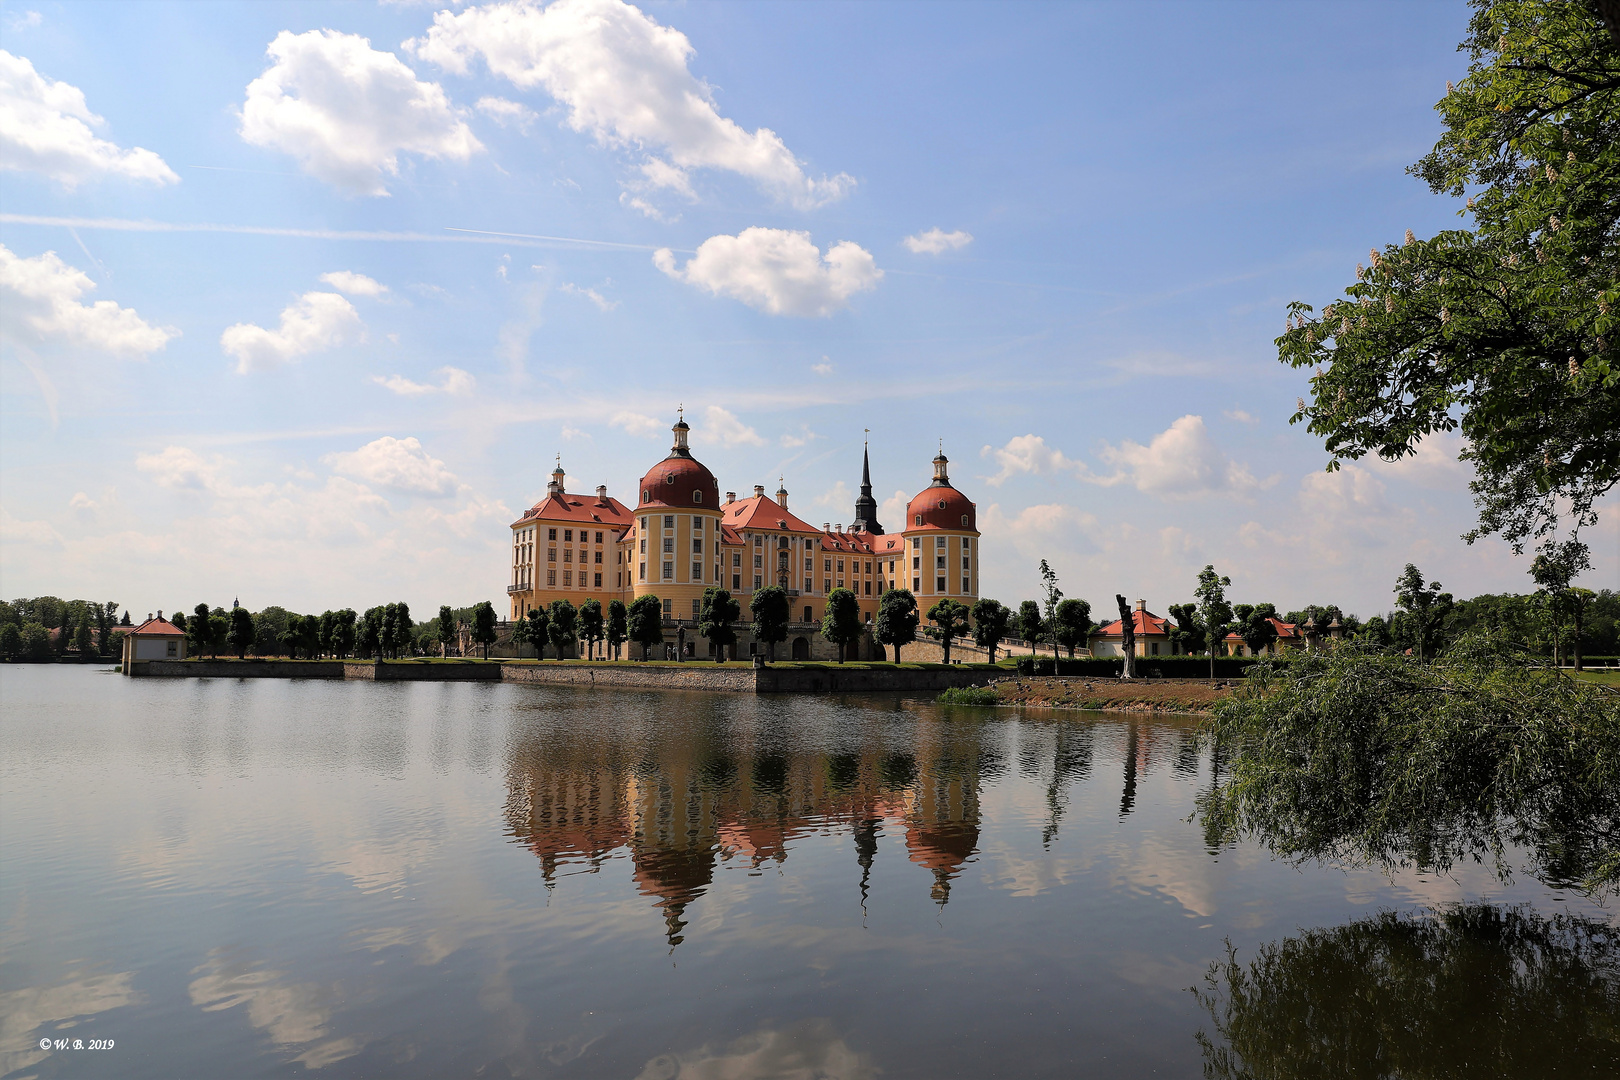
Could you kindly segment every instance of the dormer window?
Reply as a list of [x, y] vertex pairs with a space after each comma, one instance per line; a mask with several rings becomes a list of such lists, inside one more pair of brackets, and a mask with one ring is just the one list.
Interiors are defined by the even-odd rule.
[[668, 485], [675, 485], [675, 477], [673, 473], [670, 473], [665, 475], [664, 482]]
[[703, 502], [701, 489], [693, 491], [693, 499], [695, 504], [700, 504]]
[[966, 527], [969, 523], [968, 515], [963, 514], [961, 518], [961, 522], [962, 526]]
[[946, 509], [946, 501], [942, 499], [938, 501], [938, 509]]
[[923, 524], [923, 517], [920, 513], [915, 516], [915, 525], [920, 526]]

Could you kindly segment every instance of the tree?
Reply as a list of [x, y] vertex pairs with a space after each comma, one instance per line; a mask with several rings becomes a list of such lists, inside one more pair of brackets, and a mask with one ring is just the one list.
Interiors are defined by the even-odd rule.
[[474, 606], [473, 613], [472, 640], [483, 646], [483, 659], [489, 660], [489, 646], [497, 640], [498, 636], [496, 613], [491, 602], [483, 601]]
[[1271, 620], [1277, 618], [1275, 606], [1269, 602], [1257, 605], [1240, 604], [1233, 607], [1237, 632], [1252, 654], [1257, 656], [1263, 654], [1278, 637], [1276, 629]]
[[1060, 601], [1053, 610], [1052, 633], [1055, 643], [1067, 649], [1068, 655], [1072, 660], [1076, 647], [1085, 647], [1093, 626], [1089, 602], [1082, 599], [1072, 598]]
[[593, 658], [595, 644], [604, 638], [604, 621], [601, 601], [595, 598], [588, 598], [579, 606], [579, 638], [587, 643], [587, 658]]
[[126, 627], [132, 627], [133, 625], [131, 617], [127, 609], [123, 614], [121, 619], [119, 625]]
[[1200, 802], [1200, 815], [1213, 842], [1251, 833], [1285, 859], [1324, 859], [1389, 867], [1411, 864], [1443, 875], [1459, 862], [1491, 859], [1504, 874], [1519, 851], [1529, 855], [1535, 875], [1546, 882], [1579, 881], [1592, 892], [1620, 890], [1620, 754], [1620, 696], [1607, 688], [1569, 678], [1547, 666], [1529, 662], [1512, 643], [1471, 635], [1432, 661], [1349, 646], [1308, 655], [1279, 669], [1256, 664], [1243, 691], [1217, 706], [1212, 735], [1228, 754], [1225, 780]]
[[286, 629], [286, 622], [289, 613], [282, 607], [271, 605], [254, 614], [254, 622], [256, 634], [253, 649], [257, 656], [279, 655], [280, 634]]
[[1032, 657], [1035, 652], [1035, 645], [1047, 634], [1039, 603], [1033, 600], [1026, 600], [1021, 603], [1016, 620], [1016, 625], [1019, 636], [1030, 644]]
[[230, 626], [226, 640], [230, 648], [236, 651], [239, 659], [245, 659], [246, 652], [256, 641], [256, 631], [251, 614], [245, 608], [237, 607], [232, 610]]
[[1058, 658], [1058, 643], [1056, 637], [1056, 608], [1064, 594], [1057, 586], [1057, 575], [1049, 566], [1045, 559], [1041, 559], [1039, 574], [1042, 582], [1043, 602], [1042, 616], [1044, 628], [1054, 647], [1054, 661]]
[[1212, 565], [1207, 565], [1199, 575], [1194, 594], [1198, 601], [1198, 619], [1205, 629], [1205, 639], [1210, 665], [1210, 679], [1215, 678], [1215, 657], [1228, 631], [1234, 612], [1226, 597], [1224, 589], [1231, 585], [1231, 578], [1217, 575]]
[[874, 627], [874, 639], [881, 645], [892, 646], [894, 650], [894, 663], [901, 663], [901, 647], [915, 641], [920, 619], [920, 612], [914, 596], [909, 590], [902, 588], [891, 588], [882, 594]]
[[859, 603], [854, 593], [844, 588], [834, 588], [827, 598], [820, 630], [823, 637], [837, 647], [838, 662], [842, 665], [849, 644], [859, 639], [864, 628], [860, 618]]
[[341, 658], [346, 658], [353, 653], [356, 640], [356, 626], [357, 614], [352, 608], [345, 608], [335, 614], [333, 643], [336, 654]]
[[90, 616], [86, 613], [80, 620], [74, 638], [75, 648], [81, 657], [87, 657], [91, 655], [94, 647], [94, 642]]
[[989, 662], [994, 664], [996, 660], [996, 649], [1006, 634], [1012, 618], [1012, 612], [998, 601], [990, 598], [980, 598], [972, 607], [971, 611], [973, 640], [976, 645], [987, 650]]
[[628, 639], [627, 614], [626, 606], [620, 600], [615, 599], [609, 601], [605, 635], [608, 646], [614, 660], [619, 659], [619, 646]]
[[[509, 641], [515, 652], [520, 653], [521, 646], [528, 644], [536, 645], [537, 657], [543, 659], [544, 643], [546, 639], [543, 632], [537, 636], [532, 632], [530, 622], [527, 617], [520, 616], [513, 621]], [[528, 615], [534, 614], [534, 609], [530, 609]]]
[[31, 660], [41, 661], [50, 659], [52, 655], [52, 647], [49, 629], [36, 622], [23, 623], [21, 630], [23, 656]]
[[1134, 614], [1126, 597], [1122, 594], [1116, 594], [1116, 604], [1118, 609], [1121, 632], [1122, 678], [1133, 679], [1136, 675], [1136, 643]]
[[297, 659], [300, 646], [304, 616], [297, 614], [289, 614], [287, 621], [286, 629], [281, 633], [281, 644], [289, 659]]
[[92, 607], [92, 613], [95, 624], [95, 647], [100, 655], [104, 657], [112, 655], [109, 650], [110, 642], [110, 629], [116, 618], [117, 604], [104, 605], [95, 603]]
[[212, 613], [207, 603], [199, 603], [194, 610], [194, 614], [188, 621], [187, 629], [199, 658], [206, 652], [217, 654], [217, 644], [213, 632], [215, 628], [211, 617]]
[[930, 633], [942, 642], [944, 663], [949, 664], [951, 644], [956, 638], [964, 635], [968, 629], [969, 608], [948, 597], [934, 603], [926, 615], [935, 627]]
[[[1570, 594], [1573, 579], [1591, 567], [1588, 546], [1577, 540], [1569, 540], [1562, 543], [1547, 542], [1542, 545], [1533, 561], [1529, 572], [1537, 584], [1548, 610], [1553, 640], [1553, 656], [1555, 664], [1561, 662], [1560, 644], [1561, 636], [1560, 631], [1567, 615], [1571, 614]], [[1578, 641], [1579, 631], [1577, 626], [1576, 635]]]
[[[525, 620], [519, 620], [523, 625], [526, 639], [536, 647], [537, 659], [543, 660], [546, 645], [550, 639], [549, 631], [550, 615], [545, 608], [530, 609]], [[560, 651], [557, 659], [563, 659]]]
[[648, 660], [651, 646], [663, 643], [663, 616], [662, 601], [654, 595], [648, 594], [634, 600], [629, 607], [627, 614], [627, 629], [630, 640], [642, 645], [643, 652], [642, 660]]
[[778, 643], [786, 640], [791, 619], [790, 600], [785, 589], [774, 585], [755, 590], [750, 600], [750, 610], [753, 617], [751, 628], [755, 640], [766, 644], [769, 661], [775, 662], [775, 648]]
[[1387, 622], [1383, 617], [1374, 615], [1368, 619], [1357, 636], [1357, 640], [1369, 646], [1386, 650], [1392, 643], [1392, 639]]
[[[319, 618], [319, 651], [323, 656], [335, 653], [336, 613], [328, 608]], [[243, 609], [237, 608], [232, 611]]]
[[1396, 604], [1408, 618], [1416, 656], [1421, 661], [1433, 655], [1441, 632], [1453, 606], [1451, 594], [1443, 592], [1439, 581], [1424, 582], [1423, 575], [1414, 564], [1408, 563], [1396, 581]]
[[1206, 645], [1206, 630], [1197, 620], [1197, 604], [1170, 605], [1169, 613], [1176, 623], [1175, 629], [1171, 630], [1169, 635], [1173, 653], [1192, 654], [1205, 650]]
[[456, 640], [457, 634], [457, 622], [453, 610], [447, 605], [441, 605], [437, 618], [437, 629], [441, 651], [441, 658], [449, 655], [450, 643]]
[[1596, 520], [1595, 501], [1620, 481], [1620, 202], [1620, 43], [1598, 16], [1600, 6], [1615, 21], [1613, 0], [1593, 4], [1472, 0], [1475, 9], [1463, 47], [1471, 54], [1470, 73], [1437, 104], [1445, 131], [1433, 150], [1410, 170], [1435, 192], [1468, 199], [1459, 214], [1474, 226], [1375, 250], [1345, 295], [1316, 316], [1311, 306], [1295, 302], [1277, 348], [1284, 364], [1314, 368], [1311, 404], [1302, 399], [1293, 419], [1325, 439], [1331, 469], [1372, 452], [1391, 460], [1414, 454], [1425, 435], [1461, 429], [1479, 517], [1468, 541], [1499, 532], [1520, 553], [1527, 539], [1551, 533], [1565, 513], [1573, 535]]
[[13, 622], [5, 622], [0, 628], [0, 654], [9, 660], [15, 659], [23, 652], [23, 639], [19, 625]]
[[733, 624], [740, 617], [741, 607], [728, 590], [715, 586], [706, 588], [700, 603], [698, 632], [710, 641], [716, 650], [716, 662], [724, 662], [726, 647], [735, 644], [737, 637]]
[[409, 655], [414, 639], [414, 622], [407, 602], [401, 601], [395, 605], [396, 617], [396, 633], [394, 647], [394, 654], [397, 658], [400, 647], [404, 647]]
[[568, 600], [553, 600], [548, 609], [549, 621], [547, 632], [551, 642], [556, 649], [559, 660], [565, 659], [567, 650], [573, 646], [577, 639], [577, 609]]

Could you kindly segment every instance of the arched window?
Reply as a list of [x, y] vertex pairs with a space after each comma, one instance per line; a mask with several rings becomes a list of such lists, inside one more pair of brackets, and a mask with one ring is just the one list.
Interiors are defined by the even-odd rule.
[[917, 514], [915, 517], [915, 524], [920, 527], [923, 523], [923, 518], [921, 514]]
[[968, 515], [963, 514], [961, 518], [961, 522], [964, 527], [968, 526], [969, 522]]
[[698, 490], [694, 490], [693, 495], [694, 503], [698, 504], [702, 503], [702, 493], [700, 489]]
[[649, 489], [644, 489], [642, 495], [642, 501], [646, 502], [650, 501], [650, 493]]

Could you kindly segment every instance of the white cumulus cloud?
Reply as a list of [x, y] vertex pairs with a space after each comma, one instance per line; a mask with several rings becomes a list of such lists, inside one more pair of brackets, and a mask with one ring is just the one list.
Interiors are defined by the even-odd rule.
[[363, 274], [349, 271], [335, 271], [321, 275], [319, 280], [330, 285], [340, 292], [353, 296], [377, 297], [389, 292], [388, 287]]
[[985, 478], [988, 484], [999, 487], [1014, 475], [1060, 472], [1072, 472], [1084, 476], [1088, 470], [1084, 463], [1067, 457], [1059, 450], [1047, 446], [1042, 437], [1032, 434], [1011, 438], [1004, 447], [998, 448], [987, 445], [981, 449], [981, 457], [990, 457], [1000, 468], [996, 475]]
[[90, 112], [83, 91], [65, 82], [51, 80], [39, 74], [29, 60], [0, 49], [0, 169], [43, 173], [70, 189], [85, 180], [105, 174], [158, 183], [175, 183], [180, 180], [158, 154], [142, 148], [126, 150], [95, 135], [92, 129], [104, 125], [102, 118]]
[[611, 425], [620, 428], [629, 434], [639, 436], [652, 436], [664, 429], [665, 425], [657, 419], [646, 415], [627, 411], [621, 411], [614, 414], [610, 420]]
[[721, 407], [710, 405], [705, 412], [705, 422], [702, 428], [702, 434], [719, 442], [728, 448], [744, 445], [757, 446], [764, 445], [765, 441], [753, 428], [743, 423], [733, 414]]
[[406, 493], [429, 496], [447, 496], [455, 493], [460, 483], [442, 461], [429, 455], [414, 436], [402, 439], [384, 436], [352, 452], [328, 455], [324, 460], [338, 473], [381, 487], [391, 488]]
[[84, 272], [62, 261], [53, 250], [32, 258], [21, 258], [0, 244], [0, 339], [24, 347], [55, 342], [92, 348], [123, 355], [143, 356], [161, 348], [180, 333], [177, 329], [152, 327], [134, 309], [124, 308], [109, 299], [83, 304], [79, 298], [97, 287]]
[[327, 30], [314, 30], [301, 34], [282, 31], [266, 49], [273, 65], [248, 86], [241, 116], [241, 136], [251, 144], [281, 151], [298, 159], [306, 173], [350, 193], [379, 196], [388, 195], [386, 179], [398, 175], [400, 153], [465, 161], [483, 148], [437, 83], [418, 81], [414, 72], [390, 52], [375, 50], [364, 37]]
[[1111, 477], [1087, 478], [1104, 485], [1129, 483], [1145, 493], [1167, 498], [1184, 498], [1222, 492], [1243, 496], [1269, 483], [1258, 482], [1246, 466], [1229, 460], [1214, 443], [1201, 416], [1188, 414], [1178, 419], [1145, 446], [1126, 439], [1118, 446], [1104, 445], [1101, 457], [1118, 471]]
[[808, 317], [827, 316], [843, 308], [854, 293], [874, 288], [883, 275], [870, 253], [849, 240], [834, 245], [822, 256], [807, 232], [751, 227], [734, 236], [721, 234], [704, 241], [684, 268], [677, 267], [671, 249], [661, 249], [653, 255], [656, 267], [671, 277], [719, 295], [728, 295], [768, 314]]
[[726, 170], [750, 179], [774, 195], [805, 209], [842, 197], [855, 183], [847, 174], [813, 179], [776, 133], [763, 127], [751, 133], [719, 112], [711, 87], [691, 73], [687, 65], [695, 50], [685, 35], [621, 0], [559, 0], [547, 6], [522, 1], [473, 7], [459, 14], [440, 10], [425, 37], [406, 42], [404, 48], [450, 72], [463, 73], [479, 58], [490, 71], [522, 89], [541, 89], [567, 109], [569, 126], [604, 145], [644, 152], [637, 188], [672, 190], [691, 197], [690, 171], [696, 169]]
[[221, 478], [225, 462], [220, 458], [207, 459], [187, 448], [172, 445], [157, 453], [137, 455], [136, 468], [150, 475], [157, 484], [170, 489], [202, 493], [225, 494], [230, 486]]
[[924, 232], [905, 237], [902, 242], [914, 254], [939, 254], [967, 246], [973, 239], [971, 234], [960, 230], [947, 233], [936, 226]]
[[278, 329], [270, 330], [251, 323], [237, 323], [223, 332], [220, 342], [224, 351], [238, 360], [237, 373], [242, 374], [269, 369], [315, 351], [334, 347], [356, 339], [363, 327], [358, 313], [348, 300], [336, 293], [312, 291], [305, 294], [282, 311]]
[[536, 114], [523, 104], [495, 96], [485, 96], [478, 99], [474, 107], [503, 127], [513, 126], [525, 131], [536, 118]]
[[401, 396], [416, 396], [438, 393], [450, 395], [465, 395], [471, 393], [475, 385], [475, 378], [464, 370], [451, 366], [447, 366], [436, 370], [434, 374], [442, 378], [441, 384], [418, 383], [397, 374], [388, 377], [374, 376], [372, 381]]

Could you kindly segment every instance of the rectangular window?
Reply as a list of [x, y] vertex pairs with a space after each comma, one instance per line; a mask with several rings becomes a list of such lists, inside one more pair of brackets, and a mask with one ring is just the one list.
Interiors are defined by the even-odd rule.
[[594, 553], [594, 564], [603, 564], [603, 551], [598, 551]]
[[911, 546], [915, 549], [920, 548], [921, 544], [921, 537], [912, 537], [912, 542]]
[[663, 537], [663, 551], [671, 553], [674, 551], [674, 537]]
[[573, 560], [573, 549], [569, 548], [563, 548], [563, 559], [564, 563], [571, 563]]
[[564, 542], [572, 542], [573, 538], [573, 530], [565, 528], [563, 538]]
[[915, 576], [914, 575], [912, 590], [915, 594], [920, 592], [920, 578]]
[[646, 562], [640, 562], [638, 569], [638, 580], [645, 581], [646, 579]]
[[602, 585], [602, 573], [593, 573], [594, 581], [594, 587], [600, 588]]
[[936, 556], [936, 563], [937, 569], [941, 570], [945, 569], [946, 559], [945, 555]]
[[936, 593], [943, 593], [946, 591], [945, 586], [945, 578], [939, 576], [936, 580]]
[[965, 578], [964, 577], [961, 591], [965, 595], [970, 594], [971, 592], [969, 579]]
[[964, 555], [962, 559], [962, 568], [964, 572], [970, 570], [970, 559], [968, 556]]
[[755, 554], [753, 557], [753, 564], [755, 569], [761, 569], [763, 566], [763, 558], [761, 554]]
[[703, 518], [698, 516], [693, 516], [692, 521], [692, 528], [694, 532], [701, 532], [703, 528]]
[[869, 596], [872, 594], [872, 582], [869, 580], [865, 582], [865, 594]]
[[758, 589], [762, 588], [762, 575], [755, 574], [754, 577], [754, 589], [758, 590]]
[[889, 574], [892, 576], [895, 571], [895, 561], [891, 559], [889, 562], [888, 569]]
[[673, 580], [674, 575], [672, 562], [664, 562], [662, 575], [664, 580]]
[[673, 530], [675, 523], [674, 515], [664, 515], [664, 528]]
[[972, 541], [972, 539], [968, 537], [963, 537], [961, 540], [961, 545], [964, 551], [970, 550]]
[[178, 658], [178, 642], [171, 640], [166, 643], [166, 652], [168, 657], [174, 658]]
[[557, 582], [557, 571], [554, 569], [548, 569], [547, 574], [547, 582], [548, 586], [555, 586]]
[[701, 582], [703, 579], [703, 567], [701, 563], [693, 563], [692, 566], [691, 580], [695, 582]]
[[832, 592], [832, 580], [829, 578], [824, 578], [823, 589], [824, 594]]
[[865, 574], [872, 574], [872, 562], [865, 562]]
[[554, 527], [548, 530], [548, 539], [554, 542], [557, 538], [557, 531]]
[[663, 599], [663, 614], [667, 617], [672, 615], [672, 607], [673, 601], [670, 599]]
[[604, 542], [603, 537], [603, 533], [599, 531], [595, 533], [595, 543], [600, 544]]
[[695, 599], [691, 601], [692, 609], [692, 618], [695, 620], [699, 619], [701, 614], [701, 600]]
[[920, 557], [914, 556], [913, 559], [913, 570], [916, 571], [920, 569]]
[[547, 561], [553, 563], [557, 561], [556, 548], [548, 548]]
[[807, 574], [813, 572], [813, 558], [807, 557], [804, 562], [805, 562], [804, 569]]
[[832, 570], [832, 561], [829, 557], [824, 560], [824, 573], [830, 573]]
[[647, 540], [643, 538], [639, 541], [640, 547], [640, 553], [645, 554], [647, 550]]
[[694, 539], [692, 542], [692, 551], [696, 554], [701, 554], [703, 550], [703, 541], [700, 539]]
[[732, 574], [732, 590], [741, 590], [741, 574]]
[[844, 559], [838, 559], [836, 568], [839, 573], [843, 573], [844, 569]]
[[735, 568], [740, 568], [742, 564], [741, 559], [741, 553], [734, 553], [732, 555], [732, 561], [731, 565]]
[[572, 583], [572, 571], [566, 569], [563, 573], [563, 583], [564, 587], [571, 587]]
[[935, 547], [941, 549], [945, 548], [947, 544], [947, 539], [943, 536], [937, 536], [935, 539]]

